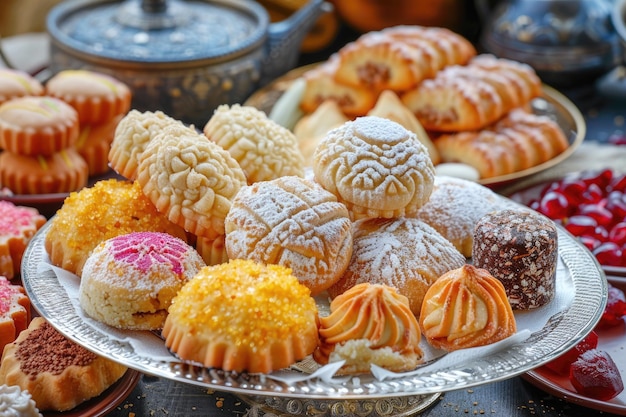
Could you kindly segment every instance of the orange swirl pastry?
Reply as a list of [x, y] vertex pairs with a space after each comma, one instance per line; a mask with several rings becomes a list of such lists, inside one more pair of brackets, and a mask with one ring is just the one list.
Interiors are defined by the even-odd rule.
[[397, 292], [395, 288], [380, 284], [361, 283], [355, 286], [333, 299], [330, 305], [330, 315], [320, 318], [320, 343], [313, 356], [318, 363], [324, 364], [341, 360], [346, 360], [340, 372], [345, 373], [368, 372], [371, 363], [398, 372], [413, 369], [422, 361], [423, 353], [419, 345], [421, 338], [418, 321], [409, 307], [408, 299]]
[[423, 335], [432, 346], [449, 351], [485, 345], [507, 338], [516, 332], [516, 323], [512, 308], [509, 303], [502, 283], [486, 270], [467, 264], [460, 268], [449, 271], [440, 277], [427, 291], [422, 305], [419, 322]]

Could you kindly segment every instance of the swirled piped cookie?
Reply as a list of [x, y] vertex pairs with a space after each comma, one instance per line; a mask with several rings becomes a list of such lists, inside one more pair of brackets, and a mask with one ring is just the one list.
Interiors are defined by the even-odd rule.
[[288, 176], [269, 181], [259, 182], [242, 188], [233, 200], [232, 206], [226, 218], [226, 248], [229, 258], [249, 259], [268, 264], [278, 264], [291, 268], [295, 276], [316, 295], [335, 283], [346, 270], [352, 254], [352, 224], [346, 207], [337, 200], [335, 196], [312, 181], [292, 176]]
[[382, 217], [389, 218], [413, 214], [428, 201], [433, 187], [435, 170], [427, 149], [417, 138], [415, 133], [409, 131], [399, 124], [390, 120], [373, 116], [365, 116], [345, 123], [340, 127], [329, 132], [315, 150], [313, 168], [315, 180], [347, 206], [353, 219], [373, 217]]
[[231, 206], [231, 201], [242, 186], [246, 185], [246, 177], [238, 163], [227, 151], [200, 134], [187, 129], [177, 129], [176, 134], [171, 134], [167, 129], [150, 140], [144, 151], [137, 172], [137, 180], [144, 193], [161, 213], [188, 232], [201, 237], [215, 238], [225, 233], [224, 220]]
[[248, 184], [260, 181], [270, 180], [284, 176], [304, 176], [304, 158], [299, 148], [296, 136], [289, 130], [268, 118], [265, 113], [251, 106], [243, 106], [235, 104], [231, 106], [225, 105], [219, 106], [204, 127], [203, 132], [210, 140], [229, 152], [232, 157], [238, 162], [246, 176]]
[[184, 285], [172, 302], [162, 333], [167, 346], [182, 359], [226, 370], [268, 373], [288, 366], [312, 353], [318, 345], [318, 316], [317, 307], [308, 288], [301, 284], [288, 268], [278, 265], [266, 265], [247, 260], [232, 260], [228, 263], [202, 268], [194, 278]]
[[108, 239], [95, 247], [85, 262], [82, 272], [79, 290], [79, 302], [85, 313], [96, 320], [121, 329], [154, 330], [162, 328], [169, 307], [173, 298], [183, 285], [195, 275], [205, 264], [199, 253], [185, 242], [166, 233], [150, 232], [133, 232]]
[[318, 363], [323, 364], [342, 360], [346, 361], [338, 373], [361, 373], [369, 371], [372, 364], [397, 372], [407, 371], [414, 368], [422, 361], [423, 353], [419, 345], [421, 337], [418, 321], [410, 308], [408, 299], [397, 292], [395, 288], [379, 284], [362, 283], [355, 286], [333, 299], [330, 305], [330, 315], [320, 318], [320, 343], [313, 356]]
[[355, 222], [353, 226], [353, 254], [347, 269], [341, 279], [327, 290], [333, 299], [359, 283], [382, 284], [397, 288], [398, 292], [408, 298], [413, 314], [419, 314], [423, 298], [430, 285], [445, 272], [462, 266], [467, 260], [452, 244], [426, 223], [414, 218], [401, 217], [392, 219], [365, 219]]
[[468, 263], [459, 268], [449, 271], [436, 280], [426, 293], [419, 317], [419, 323], [424, 336], [431, 346], [449, 351], [491, 344], [514, 334], [517, 328], [515, 318], [502, 283], [485, 269], [476, 268]]

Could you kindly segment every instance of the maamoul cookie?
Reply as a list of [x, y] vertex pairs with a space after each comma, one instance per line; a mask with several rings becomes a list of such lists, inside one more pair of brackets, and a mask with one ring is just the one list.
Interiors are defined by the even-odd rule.
[[205, 264], [198, 252], [184, 241], [166, 233], [152, 232], [134, 232], [111, 238], [101, 243], [92, 250], [83, 267], [79, 290], [79, 302], [85, 313], [96, 320], [117, 328], [139, 330], [156, 330], [162, 328], [172, 299], [184, 284], [196, 274]]
[[246, 260], [233, 260], [228, 263], [203, 268], [192, 280], [185, 284], [173, 301], [162, 332], [167, 346], [182, 359], [200, 363], [207, 367], [221, 368], [225, 370], [268, 373], [289, 366], [313, 352], [318, 344], [317, 307], [308, 288], [301, 284], [288, 268], [277, 265], [265, 265]]
[[15, 341], [19, 334], [28, 327], [31, 319], [30, 301], [21, 285], [14, 285], [5, 277], [0, 275], [0, 351], [3, 351], [4, 346]]
[[242, 188], [235, 197], [225, 221], [226, 227], [226, 248], [229, 259], [248, 259], [268, 264], [278, 264], [290, 268], [295, 276], [316, 295], [335, 283], [342, 276], [348, 265], [352, 252], [352, 240], [351, 221], [346, 207], [337, 201], [336, 197], [312, 181], [292, 176], [288, 176], [269, 181], [259, 182]]
[[462, 266], [467, 260], [453, 245], [427, 224], [414, 218], [401, 217], [392, 219], [365, 219], [355, 222], [353, 228], [353, 253], [349, 266], [341, 279], [327, 290], [333, 299], [359, 283], [382, 284], [397, 288], [398, 292], [408, 298], [413, 314], [419, 314], [423, 298], [430, 285], [445, 272]]
[[34, 156], [22, 155], [11, 152], [0, 152], [0, 184], [8, 188], [15, 194], [40, 194], [67, 193], [81, 189], [88, 184], [89, 167], [73, 146], [47, 156]]
[[115, 179], [97, 181], [94, 186], [71, 193], [53, 218], [45, 238], [45, 248], [52, 264], [80, 276], [84, 263], [91, 252], [99, 243], [115, 236], [137, 231], [165, 232], [187, 241], [186, 233], [182, 228], [169, 221], [164, 215], [160, 213], [143, 193], [139, 184]]
[[40, 82], [29, 74], [23, 71], [5, 68], [0, 68], [0, 104], [12, 99], [25, 96], [39, 96], [43, 94], [44, 88]]
[[22, 389], [18, 386], [9, 386], [5, 384], [0, 385], [0, 415], [7, 417], [42, 417], [32, 397], [28, 391]]
[[4, 276], [10, 279], [20, 275], [21, 262], [23, 254], [28, 244], [37, 231], [45, 224], [46, 219], [37, 209], [23, 206], [18, 206], [8, 201], [0, 200], [0, 275]]
[[556, 288], [556, 270], [558, 258], [558, 239], [556, 226], [552, 220], [534, 211], [524, 208], [510, 208], [489, 213], [477, 222], [474, 233], [474, 245], [472, 253], [473, 262], [476, 267], [485, 269], [502, 282], [513, 310], [523, 310], [532, 309], [545, 305], [553, 299]]
[[82, 124], [80, 130], [79, 137], [75, 145], [77, 151], [87, 164], [89, 171], [89, 176], [94, 176], [107, 173], [110, 169], [108, 156], [117, 126], [123, 116], [119, 115], [110, 121], [97, 124]]
[[61, 100], [52, 97], [42, 96], [40, 97], [23, 97], [14, 99], [0, 105], [0, 149], [18, 154], [28, 156], [48, 156], [74, 145], [78, 139], [79, 129], [78, 115], [73, 108]]
[[107, 122], [119, 115], [124, 114], [130, 109], [131, 101], [131, 91], [125, 84], [113, 77], [102, 73], [86, 70], [63, 70], [54, 75], [46, 84], [46, 94], [61, 99], [76, 109], [81, 124], [102, 123]]
[[212, 239], [201, 237], [197, 238], [195, 245], [195, 247], [198, 252], [207, 265], [215, 265], [227, 262], [229, 260], [228, 255], [226, 250], [225, 235], [221, 235], [216, 238]]
[[246, 185], [246, 177], [236, 160], [224, 149], [201, 134], [189, 131], [178, 131], [176, 135], [169, 135], [166, 131], [149, 142], [143, 153], [137, 172], [137, 182], [141, 185], [143, 192], [161, 213], [173, 222], [181, 226], [188, 232], [200, 237], [215, 238], [225, 233], [224, 220], [231, 206], [231, 200], [242, 186]]
[[490, 189], [472, 181], [451, 177], [437, 176], [432, 194], [429, 200], [417, 213], [415, 217], [429, 224], [456, 247], [465, 257], [472, 257], [474, 229], [478, 220], [488, 213], [505, 207], [506, 203]]
[[465, 264], [460, 268], [449, 271], [436, 280], [426, 293], [419, 317], [419, 324], [426, 340], [431, 346], [449, 351], [491, 344], [515, 334], [517, 327], [514, 315], [501, 282], [495, 278], [486, 270], [477, 268], [469, 264]]
[[236, 160], [246, 176], [248, 184], [260, 181], [272, 180], [279, 177], [292, 175], [302, 177], [304, 173], [304, 159], [297, 142], [295, 135], [289, 130], [268, 118], [265, 113], [251, 106], [242, 106], [238, 104], [232, 105], [219, 105], [204, 127], [203, 131], [207, 138], [229, 152], [232, 157]]
[[15, 341], [5, 347], [0, 365], [0, 383], [18, 387], [28, 391], [40, 411], [68, 411], [87, 400], [98, 396], [123, 376], [128, 369], [122, 365], [99, 356], [66, 338], [58, 332], [42, 317], [34, 317], [27, 330], [23, 331]]
[[434, 180], [434, 167], [426, 148], [417, 138], [415, 133], [409, 131], [396, 122], [375, 116], [365, 116], [346, 123], [340, 127], [329, 132], [316, 148], [313, 168], [315, 179], [322, 187], [336, 195], [339, 201], [346, 204], [354, 220], [369, 217], [383, 217], [388, 218], [414, 214], [430, 197]]
[[161, 134], [163, 130], [173, 131], [172, 133], [188, 129], [192, 130], [195, 134], [195, 130], [186, 126], [181, 122], [168, 116], [161, 111], [152, 112], [148, 111], [143, 112], [133, 109], [123, 116], [116, 128], [108, 157], [110, 165], [117, 173], [130, 180], [136, 179], [138, 165], [146, 146], [157, 134]]
[[412, 370], [422, 361], [423, 353], [419, 345], [421, 337], [418, 321], [410, 308], [408, 299], [389, 286], [377, 284], [362, 283], [355, 286], [333, 299], [330, 305], [330, 315], [320, 318], [320, 343], [313, 356], [318, 363], [323, 364], [342, 360], [346, 361], [338, 373], [361, 373], [368, 372], [372, 363], [397, 373]]

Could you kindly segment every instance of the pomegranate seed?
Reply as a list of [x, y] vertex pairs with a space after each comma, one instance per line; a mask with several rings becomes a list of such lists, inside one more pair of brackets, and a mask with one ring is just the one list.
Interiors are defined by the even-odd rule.
[[608, 196], [607, 201], [606, 208], [612, 212], [615, 217], [622, 219], [626, 219], [626, 194], [618, 191], [612, 191]]
[[598, 335], [593, 331], [572, 348], [560, 356], [550, 362], [546, 363], [546, 367], [554, 372], [564, 375], [569, 375], [571, 364], [577, 360], [581, 354], [589, 350], [597, 348], [598, 344]]
[[571, 365], [570, 372], [570, 381], [577, 392], [585, 396], [601, 400], [609, 400], [613, 398], [623, 391], [624, 387], [622, 379], [619, 370], [611, 357], [607, 352], [597, 349], [593, 349], [582, 353], [578, 359]]
[[558, 192], [554, 191], [548, 191], [543, 197], [540, 202], [539, 207], [539, 211], [543, 214], [553, 219], [558, 219], [569, 216], [570, 208], [567, 198]]
[[587, 189], [587, 184], [581, 180], [577, 179], [575, 180], [564, 180], [560, 185], [555, 188], [555, 191], [559, 192], [565, 196], [570, 204], [576, 206], [580, 204], [586, 200], [584, 196]]
[[623, 317], [626, 316], [626, 297], [623, 291], [609, 284], [608, 289], [608, 293], [607, 304], [599, 322], [596, 326], [597, 329], [604, 329], [617, 326], [624, 323]]
[[602, 242], [599, 240], [591, 236], [581, 236], [579, 239], [587, 248], [588, 249], [593, 252]]
[[600, 202], [604, 198], [604, 194], [603, 190], [600, 186], [595, 183], [591, 183], [583, 195], [581, 203], [589, 203], [596, 204]]
[[578, 213], [582, 215], [588, 216], [596, 220], [597, 224], [605, 227], [610, 224], [613, 220], [613, 214], [605, 207], [598, 205], [590, 204], [586, 204], [578, 207]]
[[615, 266], [619, 266], [621, 263], [622, 251], [620, 246], [612, 242], [605, 242], [592, 251], [599, 263], [603, 265]]
[[615, 145], [626, 145], [626, 136], [625, 136], [621, 134], [614, 134], [610, 136], [609, 135], [608, 142]]
[[586, 171], [582, 173], [580, 179], [590, 186], [595, 185], [602, 189], [607, 187], [610, 183], [613, 177], [613, 171], [610, 169], [605, 169], [598, 171]]
[[609, 233], [609, 240], [614, 243], [618, 245], [626, 245], [626, 221], [622, 221], [624, 222], [620, 222], [613, 226]]
[[592, 235], [595, 231], [598, 226], [598, 224], [594, 218], [584, 215], [575, 215], [568, 218], [567, 222], [565, 224], [565, 228], [571, 233], [576, 236], [587, 235]]
[[626, 174], [624, 174], [613, 178], [612, 182], [611, 183], [610, 189], [613, 190], [619, 191], [623, 193], [626, 192]]

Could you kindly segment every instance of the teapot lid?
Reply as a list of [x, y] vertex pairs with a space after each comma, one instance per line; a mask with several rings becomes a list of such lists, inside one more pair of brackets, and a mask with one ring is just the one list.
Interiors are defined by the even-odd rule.
[[193, 1], [169, 0], [67, 0], [52, 8], [47, 17], [47, 27], [52, 40], [62, 47], [67, 47], [88, 55], [119, 61], [145, 63], [193, 61], [208, 59], [219, 61], [232, 59], [233, 55], [243, 54], [262, 45], [265, 41], [269, 22], [267, 11], [259, 3], [242, 0], [215, 0]]

